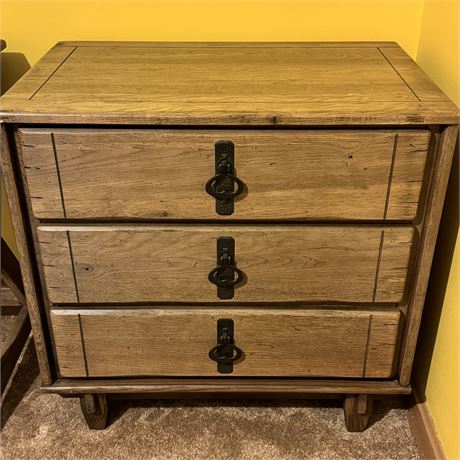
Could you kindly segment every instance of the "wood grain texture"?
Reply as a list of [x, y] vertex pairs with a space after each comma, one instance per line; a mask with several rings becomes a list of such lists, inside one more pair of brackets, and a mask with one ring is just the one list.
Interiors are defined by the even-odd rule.
[[4, 124], [0, 124], [2, 174], [4, 178], [17, 247], [19, 255], [19, 259], [27, 306], [34, 337], [35, 346], [40, 372], [40, 377], [43, 384], [50, 384], [52, 380], [51, 375], [45, 338], [42, 323], [42, 319], [39, 300], [37, 296], [31, 255], [26, 234], [25, 221], [25, 213], [20, 202], [18, 185], [13, 166], [13, 155], [7, 138], [6, 129]]
[[73, 45], [57, 44], [19, 85], [8, 92], [1, 100], [0, 116], [7, 122], [76, 123], [115, 123], [195, 125], [305, 125], [458, 123], [458, 109], [411, 63], [400, 48], [376, 42], [374, 46], [334, 45], [323, 46], [274, 44], [240, 45], [231, 44], [190, 46], [155, 43], [139, 46], [134, 43], [102, 43], [91, 46], [77, 43]]
[[24, 288], [19, 261], [9, 247], [5, 240], [1, 237], [1, 274], [2, 292], [5, 284], [14, 294], [16, 298], [20, 303], [22, 305], [26, 305], [26, 301], [25, 297]]
[[[395, 43], [360, 43], [218, 44], [65, 42], [57, 45], [13, 88], [0, 99], [0, 120], [29, 127], [6, 126], [17, 146], [10, 151], [2, 125], [2, 160], [11, 204], [42, 377], [47, 390], [65, 394], [150, 393], [154, 395], [273, 394], [338, 393], [357, 396], [351, 407], [360, 416], [367, 414], [364, 395], [410, 393], [409, 382], [421, 315], [459, 121], [458, 110]], [[204, 184], [214, 173], [214, 142], [223, 138], [235, 141], [238, 175], [249, 187], [235, 204], [235, 215], [223, 218], [215, 215], [215, 200], [204, 193]], [[224, 309], [206, 275], [216, 264], [216, 237], [226, 235], [236, 238], [236, 261], [247, 277]], [[215, 322], [222, 315], [236, 315], [236, 341], [247, 354], [235, 367], [235, 378], [221, 379], [206, 353], [216, 341]], [[51, 384], [55, 367], [47, 353], [56, 337], [60, 375], [79, 377]], [[46, 282], [45, 302], [52, 317], [53, 331], [45, 338], [43, 331], [48, 331], [38, 278]], [[287, 220], [282, 224], [232, 222], [224, 224], [224, 219]], [[62, 225], [64, 219], [87, 219], [85, 225]], [[158, 224], [161, 219], [188, 219], [183, 224]], [[137, 218], [156, 220], [156, 225], [133, 223]], [[148, 308], [122, 306], [129, 302], [143, 302]], [[182, 377], [135, 379], [137, 375]], [[382, 303], [399, 304], [399, 309], [382, 308]], [[50, 219], [35, 232], [37, 219]], [[275, 380], [276, 375], [307, 378]], [[113, 380], [84, 380], [109, 375]], [[308, 220], [335, 220], [316, 225]], [[438, 148], [427, 150], [440, 137]], [[365, 226], [354, 219], [372, 220]], [[208, 224], [189, 222], [207, 218]], [[167, 302], [182, 302], [176, 309]]]
[[75, 46], [56, 45], [52, 48], [20, 79], [15, 83], [12, 89], [14, 92], [14, 99], [18, 98], [20, 100], [29, 101], [35, 94], [59, 68], [76, 48]]
[[385, 220], [412, 219], [417, 217], [421, 191], [424, 181], [427, 162], [427, 151], [431, 137], [429, 131], [419, 131], [417, 135], [404, 131], [403, 133], [399, 132], [395, 141], [394, 158], [390, 175], [387, 206], [385, 213]]
[[[44, 129], [26, 128], [19, 131], [23, 148], [24, 164], [34, 215], [38, 218], [64, 217], [63, 202], [67, 218], [106, 218], [271, 219], [356, 219], [383, 220], [386, 214], [391, 219], [412, 219], [416, 215], [430, 136], [430, 131], [358, 130], [257, 131], [209, 130], [117, 130]], [[220, 217], [215, 210], [215, 199], [205, 192], [205, 183], [215, 175], [214, 160], [215, 143], [220, 140], [230, 140], [234, 143], [237, 175], [246, 185], [246, 190], [236, 201], [234, 214]]]
[[[30, 332], [31, 328], [27, 309], [23, 283], [19, 263], [15, 256], [2, 237], [1, 242], [1, 280], [2, 286], [1, 290], [0, 307], [3, 313], [5, 303], [3, 298], [4, 286], [8, 286], [10, 291], [22, 306], [13, 323], [8, 332], [1, 348], [1, 370], [0, 375], [1, 379], [0, 394], [3, 394]], [[6, 301], [11, 303], [7, 296]]]
[[5, 311], [13, 310], [17, 309], [21, 307], [21, 305], [18, 299], [11, 289], [2, 282], [1, 287], [0, 295], [1, 309], [1, 314], [9, 314], [7, 313], [2, 313]]
[[[287, 227], [279, 225], [254, 226], [240, 225], [230, 226], [184, 225], [142, 225], [94, 226], [41, 226], [38, 230], [44, 266], [50, 265], [46, 272], [48, 286], [60, 287], [50, 294], [55, 303], [70, 302], [74, 295], [75, 285], [69, 274], [69, 251], [65, 244], [65, 237], [68, 230], [71, 244], [79, 299], [81, 303], [110, 302], [145, 302], [158, 301], [213, 302], [218, 301], [216, 286], [208, 281], [208, 274], [216, 265], [216, 239], [221, 236], [232, 236], [235, 240], [236, 265], [246, 274], [246, 280], [236, 287], [233, 301], [272, 302], [281, 301], [329, 301], [372, 302], [377, 278], [379, 296], [392, 303], [400, 300], [404, 289], [413, 229], [409, 226], [385, 227], [386, 245], [380, 256], [381, 273], [377, 273], [382, 232], [383, 228], [376, 226], [306, 226], [294, 225]], [[64, 243], [55, 244], [58, 239]]]
[[81, 319], [78, 312], [73, 315], [68, 315], [65, 319], [65, 325], [64, 329], [61, 318], [57, 318], [51, 313], [51, 321], [53, 336], [56, 348], [56, 338], [59, 342], [59, 358], [57, 363], [60, 376], [72, 375], [88, 376], [84, 345], [81, 333]]
[[[347, 101], [411, 101], [416, 100], [411, 90], [403, 83], [394, 70], [375, 48], [321, 48], [311, 47], [302, 49], [285, 47], [232, 48], [220, 49], [203, 47], [194, 49], [170, 48], [140, 48], [127, 46], [119, 47], [118, 46], [76, 48], [72, 55], [34, 96], [35, 100], [57, 101], [61, 96], [71, 103], [77, 94], [80, 99], [89, 101], [89, 96], [103, 94], [101, 101], [106, 104], [120, 101], [120, 95], [142, 102], [169, 102], [173, 94], [176, 101], [186, 104], [204, 102], [216, 104], [229, 101], [244, 102], [248, 100], [283, 104], [295, 101]], [[121, 75], [136, 77], [130, 79], [129, 85], [120, 85]], [[329, 72], [327, 84], [324, 80], [325, 72]]]
[[71, 250], [69, 244], [69, 237], [68, 232], [45, 232], [47, 233], [38, 232], [38, 243], [41, 249], [42, 265], [49, 300], [54, 303], [58, 302], [73, 303], [78, 302], [78, 293], [75, 281], [75, 277]]
[[371, 417], [373, 409], [373, 396], [364, 394], [360, 395], [352, 394], [354, 395], [346, 395], [344, 402], [344, 412], [346, 427], [349, 432], [361, 432], [365, 430], [368, 424], [369, 418]]
[[[208, 352], [216, 343], [216, 323], [218, 318], [230, 318], [234, 320], [234, 336], [236, 345], [243, 350], [243, 357], [234, 366], [232, 376], [362, 377], [365, 365], [373, 368], [373, 376], [388, 378], [392, 375], [394, 353], [388, 353], [388, 348], [394, 349], [396, 333], [399, 323], [399, 311], [344, 311], [316, 310], [186, 309], [85, 309], [55, 309], [51, 314], [55, 344], [62, 377], [83, 377], [87, 374], [81, 372], [85, 362], [79, 349], [83, 340], [89, 377], [144, 376], [222, 376], [217, 371], [216, 363], [209, 358]], [[383, 341], [374, 334], [369, 335], [369, 324], [372, 316], [372, 322], [387, 330]], [[381, 350], [378, 366], [373, 361], [377, 348]], [[81, 323], [81, 338], [77, 327], [78, 316]], [[374, 353], [370, 355], [365, 352], [370, 347], [374, 347]]]
[[374, 302], [390, 302], [396, 298], [400, 303], [404, 298], [406, 287], [405, 281], [407, 278], [408, 267], [414, 234], [410, 232], [402, 232], [388, 231], [386, 228], [382, 230], [381, 241], [381, 251], [377, 271]]
[[[378, 378], [381, 374], [381, 368], [388, 368], [389, 363], [393, 363], [393, 368], [388, 372], [392, 376], [396, 370], [396, 366], [395, 357], [398, 351], [400, 331], [403, 326], [402, 320], [398, 317], [390, 316], [376, 318], [372, 313], [369, 319], [368, 336], [368, 344], [366, 352], [365, 365], [363, 371], [363, 377], [368, 378]], [[397, 321], [399, 327], [395, 327]]]
[[379, 49], [417, 98], [421, 101], [448, 100], [450, 99], [432, 82], [411, 57], [400, 48], [394, 47], [389, 48], [383, 47], [379, 47]]
[[451, 166], [456, 144], [458, 140], [458, 126], [445, 127], [441, 135], [430, 185], [430, 190], [420, 242], [420, 250], [417, 255], [414, 289], [411, 293], [410, 304], [408, 315], [408, 324], [402, 342], [402, 353], [400, 363], [400, 384], [407, 385], [410, 381], [413, 362], [424, 304], [438, 232]]
[[27, 307], [23, 306], [8, 331], [6, 339], [0, 349], [1, 360], [0, 383], [0, 394], [3, 395], [12, 374], [31, 331], [31, 327]]
[[124, 378], [122, 379], [93, 379], [89, 380], [75, 379], [59, 379], [51, 385], [43, 386], [41, 390], [45, 393], [49, 392], [65, 395], [78, 395], [86, 393], [101, 393], [146, 394], [160, 397], [177, 396], [192, 396], [199, 397], [215, 395], [243, 395], [250, 394], [256, 396], [274, 396], [278, 395], [284, 398], [290, 395], [331, 394], [384, 394], [391, 395], [412, 393], [411, 386], [400, 386], [396, 380], [345, 380], [300, 379], [236, 378], [228, 379], [210, 378], [188, 379], [143, 378]]
[[99, 430], [105, 429], [107, 425], [108, 413], [107, 397], [103, 394], [85, 394], [80, 397], [80, 406], [86, 422], [90, 429]]
[[[52, 132], [48, 132], [45, 134], [31, 132], [25, 139], [19, 129], [20, 147], [19, 153], [20, 153], [25, 177], [27, 182], [28, 194], [34, 216], [39, 217], [47, 216], [49, 218], [65, 218], [65, 213], [61, 193], [60, 180], [58, 172], [58, 166], [54, 152]], [[81, 185], [81, 177], [79, 181]]]

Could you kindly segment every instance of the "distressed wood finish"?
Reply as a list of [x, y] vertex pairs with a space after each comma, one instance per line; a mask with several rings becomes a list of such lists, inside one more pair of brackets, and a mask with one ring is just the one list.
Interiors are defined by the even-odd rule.
[[46, 282], [48, 297], [52, 302], [69, 303], [75, 303], [79, 301], [78, 290], [76, 286], [72, 255], [70, 247], [70, 236], [68, 231], [62, 232], [48, 232], [45, 240], [39, 236], [40, 251], [43, 263], [42, 266]]
[[[50, 300], [55, 303], [69, 302], [77, 296], [82, 303], [106, 302], [144, 302], [155, 301], [212, 302], [218, 301], [216, 286], [208, 281], [208, 274], [216, 265], [216, 241], [219, 236], [232, 236], [235, 240], [235, 258], [238, 266], [246, 276], [246, 280], [236, 287], [233, 301], [271, 302], [280, 301], [297, 301], [398, 302], [403, 298], [414, 229], [408, 227], [346, 226], [247, 226], [167, 225], [161, 226], [141, 225], [133, 226], [40, 226], [38, 232]], [[75, 282], [70, 276], [72, 257], [75, 269]], [[67, 232], [73, 253], [66, 244]]]
[[[38, 218], [105, 218], [270, 219], [320, 219], [409, 220], [415, 218], [424, 172], [430, 136], [429, 130], [384, 131], [278, 130], [238, 131], [226, 130], [103, 130], [38, 129], [29, 128], [20, 130], [24, 166], [34, 215]], [[214, 158], [215, 143], [220, 140], [230, 140], [234, 143], [237, 175], [246, 185], [246, 190], [236, 201], [234, 214], [220, 217], [215, 210], [215, 199], [205, 192], [205, 183], [215, 175]]]
[[88, 376], [89, 374], [85, 357], [85, 345], [82, 336], [82, 331], [81, 318], [78, 312], [73, 315], [67, 315], [61, 323], [58, 318], [56, 321], [56, 315], [51, 314], [53, 336], [55, 347], [57, 347], [56, 340], [60, 342], [59, 351], [57, 351], [61, 357], [58, 363], [60, 375], [72, 374], [75, 376]]
[[21, 305], [16, 296], [9, 287], [7, 287], [2, 281], [1, 286], [0, 298], [1, 304], [1, 310], [0, 314], [10, 314], [7, 312], [11, 311], [15, 312], [21, 308]]
[[[107, 419], [106, 393], [150, 394], [155, 397], [251, 395], [298, 396], [323, 393], [345, 395], [345, 419], [349, 431], [361, 431], [368, 424], [374, 394], [409, 394], [412, 365], [441, 212], [458, 131], [459, 110], [397, 44], [389, 42], [309, 43], [220, 43], [60, 42], [1, 99], [2, 160], [20, 253], [26, 293], [45, 391], [80, 396], [84, 415], [91, 427], [104, 427]], [[205, 193], [205, 184], [214, 174], [214, 143], [227, 139], [235, 143], [236, 173], [247, 186], [229, 217], [216, 215], [214, 199]], [[216, 265], [216, 237], [233, 236], [236, 244], [236, 265], [247, 275], [231, 300], [219, 299], [207, 275]], [[216, 342], [216, 320], [225, 317], [234, 319], [236, 343], [245, 353], [230, 376], [219, 373], [207, 353]]]
[[[406, 132], [398, 132], [395, 142], [394, 155], [389, 180], [388, 193], [385, 213], [383, 218], [387, 220], [410, 219], [415, 219], [416, 222], [420, 222], [420, 218], [416, 214], [422, 188], [425, 181], [427, 158], [426, 145], [420, 142], [414, 143], [415, 138]], [[427, 133], [419, 131], [420, 140]], [[423, 139], [428, 142], [428, 138]]]
[[62, 377], [85, 377], [156, 376], [226, 376], [218, 373], [216, 363], [207, 356], [211, 348], [216, 345], [216, 323], [218, 318], [231, 318], [234, 322], [235, 344], [243, 350], [243, 358], [234, 364], [233, 376], [349, 377], [362, 378], [370, 377], [387, 378], [392, 376], [400, 313], [396, 311], [356, 311], [306, 310], [184, 309], [123, 309], [111, 310], [85, 309], [54, 309], [51, 315], [60, 372]]
[[0, 360], [1, 364], [0, 379], [0, 395], [3, 395], [16, 365], [29, 336], [31, 329], [29, 317], [26, 306], [23, 306], [15, 318], [13, 323], [9, 329], [7, 337], [0, 349]]
[[[26, 301], [24, 291], [24, 287], [19, 263], [16, 257], [9, 247], [5, 240], [1, 238], [1, 274], [2, 292], [3, 290], [3, 285], [7, 286], [14, 294], [21, 305], [26, 305]], [[3, 298], [2, 301], [3, 306]]]
[[107, 399], [104, 394], [83, 394], [80, 398], [81, 409], [87, 424], [90, 429], [101, 430], [106, 428], [108, 416], [108, 410]]
[[25, 203], [21, 204], [19, 192], [18, 179], [15, 175], [14, 171], [13, 162], [14, 155], [9, 144], [4, 123], [0, 125], [2, 174], [4, 178], [15, 236], [19, 254], [19, 259], [27, 307], [34, 336], [35, 345], [42, 383], [46, 385], [51, 383], [52, 379], [47, 348], [42, 319], [40, 300], [38, 296], [35, 281], [32, 265], [33, 257], [30, 251], [29, 243], [27, 236], [26, 224], [24, 207]]
[[250, 394], [259, 397], [269, 397], [280, 396], [284, 398], [290, 396], [300, 396], [328, 394], [378, 394], [387, 395], [410, 394], [412, 390], [411, 386], [400, 386], [396, 380], [304, 379], [238, 378], [227, 379], [217, 378], [180, 378], [143, 378], [125, 378], [121, 379], [77, 379], [58, 379], [51, 385], [42, 387], [42, 391], [46, 393], [55, 393], [63, 395], [76, 395], [88, 393], [104, 393], [141, 394], [161, 398], [175, 396], [194, 396], [199, 398], [220, 395], [225, 397], [232, 395], [239, 397]]
[[1, 117], [8, 122], [151, 124], [166, 125], [247, 125], [272, 126], [402, 124], [457, 123], [458, 109], [428, 79], [396, 44], [386, 42], [363, 45], [353, 43], [316, 46], [305, 44], [260, 43], [256, 46], [242, 43], [187, 45], [179, 43], [103, 43], [88, 45], [84, 42], [63, 43], [56, 45], [29, 74], [2, 98]]
[[[30, 202], [34, 216], [38, 218], [44, 217], [61, 219], [65, 217], [63, 199], [60, 190], [60, 180], [58, 170], [57, 158], [54, 152], [54, 140], [51, 131], [40, 133], [32, 132], [27, 136], [23, 136], [21, 128], [19, 131], [20, 146], [19, 153], [23, 166], [24, 177], [26, 178]], [[78, 180], [81, 189], [81, 176]]]
[[1, 281], [2, 285], [1, 290], [0, 305], [1, 313], [3, 314], [5, 300], [11, 304], [11, 299], [7, 298], [3, 299], [4, 285], [9, 287], [8, 291], [16, 297], [16, 305], [20, 302], [21, 308], [12, 325], [0, 350], [1, 351], [0, 394], [3, 395], [5, 389], [29, 335], [31, 329], [30, 322], [27, 310], [23, 283], [19, 263], [15, 256], [2, 237], [1, 242]]
[[368, 424], [369, 419], [372, 413], [373, 405], [373, 395], [361, 394], [359, 395], [346, 395], [344, 402], [344, 413], [347, 430], [351, 432], [360, 432], [364, 431]]
[[415, 284], [411, 296], [408, 325], [405, 331], [402, 347], [402, 357], [400, 367], [400, 381], [402, 385], [407, 385], [410, 381], [417, 340], [430, 273], [446, 190], [453, 157], [458, 139], [458, 126], [451, 126], [444, 129], [441, 136], [437, 153], [436, 163], [433, 171], [430, 194], [421, 239], [420, 250], [418, 254], [415, 277]]

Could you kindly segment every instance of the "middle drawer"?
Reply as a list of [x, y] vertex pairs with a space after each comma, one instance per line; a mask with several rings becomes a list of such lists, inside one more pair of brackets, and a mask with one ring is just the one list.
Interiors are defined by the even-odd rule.
[[218, 256], [218, 242], [221, 237], [232, 239], [234, 246], [233, 264], [241, 271], [241, 280], [235, 287], [232, 301], [245, 302], [400, 302], [404, 295], [414, 231], [411, 226], [339, 225], [286, 226], [278, 225], [188, 225], [87, 225], [83, 226], [43, 225], [38, 228], [38, 237], [48, 295], [52, 303], [165, 302], [220, 302], [217, 287], [209, 280], [209, 274], [222, 263]]

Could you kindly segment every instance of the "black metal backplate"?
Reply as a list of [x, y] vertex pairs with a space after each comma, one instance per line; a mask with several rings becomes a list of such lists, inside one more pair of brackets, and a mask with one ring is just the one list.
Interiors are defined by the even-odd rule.
[[[219, 165], [224, 159], [230, 164], [230, 169], [228, 172], [232, 175], [234, 175], [234, 144], [230, 141], [223, 140], [215, 142], [215, 170], [216, 176], [219, 172]], [[234, 211], [234, 199], [233, 198], [226, 200], [222, 200], [216, 199], [216, 213], [220, 215], [231, 215]], [[234, 187], [234, 183], [230, 175], [222, 179], [216, 185], [216, 192], [233, 191]]]
[[[235, 262], [235, 243], [233, 237], [226, 236], [222, 236], [217, 238], [217, 263], [219, 266], [221, 256], [226, 252], [230, 257], [234, 264]], [[217, 286], [217, 294], [220, 299], [232, 299], [234, 296], [234, 287], [223, 287]], [[234, 271], [230, 268], [227, 273], [222, 273], [222, 278], [227, 276], [230, 280], [234, 278]]]
[[[229, 338], [229, 343], [234, 344], [234, 323], [232, 319], [223, 318], [217, 320], [217, 343], [220, 343], [223, 336], [226, 332]], [[227, 363], [217, 362], [217, 369], [219, 373], [233, 373], [233, 362]], [[227, 357], [232, 357], [233, 353], [232, 349], [228, 349], [230, 350], [226, 353]]]

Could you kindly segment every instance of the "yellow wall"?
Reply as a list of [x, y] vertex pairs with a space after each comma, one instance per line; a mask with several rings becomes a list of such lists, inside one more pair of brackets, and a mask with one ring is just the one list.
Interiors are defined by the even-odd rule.
[[[416, 368], [417, 381], [425, 390], [426, 399], [448, 459], [460, 458], [460, 424], [459, 339], [459, 326], [460, 240], [458, 229], [459, 195], [458, 152], [457, 152], [450, 180], [427, 297], [421, 333], [425, 340], [421, 342], [418, 350]], [[460, 2], [456, 0], [446, 1], [432, 1], [425, 1], [420, 34], [417, 61], [429, 76], [460, 106], [460, 49], [459, 34]], [[431, 363], [429, 358], [432, 353]]]
[[79, 40], [213, 40], [217, 41], [232, 40], [388, 40], [398, 41], [411, 55], [415, 56], [424, 0], [410, 0], [405, 2], [389, 0], [333, 1], [265, 1], [261, 0], [245, 1], [225, 1], [221, 0], [203, 1], [146, 0], [120, 1], [41, 1], [1, 0], [2, 18], [1, 22], [2, 36], [8, 41], [8, 51], [24, 53], [32, 65], [55, 42], [66, 39]]
[[[344, 0], [250, 1], [176, 1], [172, 0], [116, 1], [46, 1], [0, 0], [0, 36], [8, 42], [7, 52], [3, 58], [2, 83], [7, 87], [56, 42], [62, 40], [173, 40], [194, 41], [198, 40], [233, 41], [374, 40], [395, 40], [413, 57], [453, 100], [460, 104], [458, 88], [458, 41], [455, 36], [458, 29], [458, 0], [373, 0], [351, 1]], [[424, 326], [424, 337], [433, 337], [421, 351], [418, 367], [421, 378], [427, 381], [426, 388], [427, 399], [445, 448], [450, 458], [460, 456], [456, 442], [458, 427], [455, 423], [454, 394], [458, 394], [458, 343], [454, 341], [458, 334], [458, 243], [455, 262], [449, 279], [449, 263], [455, 241], [456, 229], [455, 216], [455, 198], [457, 194], [454, 183], [450, 188], [450, 199], [443, 218], [442, 239], [449, 242], [438, 247], [435, 263], [435, 274], [430, 285], [427, 309], [431, 316]], [[431, 343], [435, 343], [431, 369], [429, 365]], [[443, 300], [444, 287], [448, 278], [447, 293]], [[435, 342], [436, 325], [439, 319], [439, 331]], [[441, 315], [438, 307], [444, 304]]]

